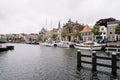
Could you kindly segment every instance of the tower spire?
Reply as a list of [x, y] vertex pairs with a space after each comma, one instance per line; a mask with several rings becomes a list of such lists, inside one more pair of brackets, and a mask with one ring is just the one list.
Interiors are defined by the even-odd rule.
[[71, 18], [69, 18], [68, 22], [71, 22]]
[[47, 18], [46, 16], [45, 25], [47, 31]]
[[58, 29], [62, 28], [61, 27], [60, 20], [58, 24]]

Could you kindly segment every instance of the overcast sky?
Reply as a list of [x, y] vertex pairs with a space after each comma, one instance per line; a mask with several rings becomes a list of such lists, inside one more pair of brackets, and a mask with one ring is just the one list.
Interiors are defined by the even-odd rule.
[[70, 17], [72, 20], [73, 21], [77, 21], [82, 24], [86, 24], [91, 25], [95, 24], [95, 22], [102, 18], [114, 17], [115, 18], [119, 20], [120, 18], [120, 0], [0, 0], [0, 33], [38, 33], [41, 29], [42, 27], [46, 27], [47, 24], [47, 29], [50, 29], [54, 27], [57, 27], [59, 21], [61, 21], [61, 24], [66, 23]]

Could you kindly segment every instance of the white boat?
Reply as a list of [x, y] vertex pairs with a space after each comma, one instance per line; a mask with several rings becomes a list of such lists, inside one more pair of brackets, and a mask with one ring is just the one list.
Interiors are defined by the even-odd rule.
[[83, 43], [77, 44], [76, 43], [75, 48], [79, 49], [90, 50], [101, 50], [103, 45], [97, 43], [97, 42], [88, 41]]
[[6, 42], [4, 41], [0, 41], [0, 53], [2, 51], [13, 50], [14, 48], [15, 47], [8, 44], [6, 46]]
[[45, 46], [50, 47], [52, 46], [52, 43], [51, 43], [46, 42], [42, 44]]
[[55, 43], [57, 42], [49, 42], [39, 43], [39, 45], [41, 45], [51, 47], [55, 47], [68, 48], [73, 48], [74, 46], [75, 45], [71, 42], [65, 41], [61, 41], [59, 42]]
[[3, 43], [0, 43], [0, 51], [4, 51], [7, 50], [7, 46]]
[[58, 43], [57, 42], [57, 47], [68, 48], [69, 48], [69, 43], [66, 41], [62, 41]]
[[57, 43], [53, 42], [45, 42], [43, 43], [38, 43], [41, 45], [49, 47], [57, 47]]
[[5, 48], [8, 47], [4, 44], [0, 44], [0, 48]]
[[73, 48], [74, 47], [74, 43], [66, 41], [62, 41], [58, 43], [57, 42], [57, 47], [66, 48]]

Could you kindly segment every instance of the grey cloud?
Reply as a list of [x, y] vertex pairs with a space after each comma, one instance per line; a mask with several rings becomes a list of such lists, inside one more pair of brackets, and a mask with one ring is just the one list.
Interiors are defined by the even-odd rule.
[[46, 26], [46, 18], [47, 20], [47, 28], [50, 29], [53, 27], [57, 27], [58, 21], [60, 20], [62, 24], [65, 23], [70, 17], [74, 21], [78, 20], [81, 24], [82, 23], [93, 25], [98, 19], [110, 17], [115, 17], [116, 19], [120, 19], [120, 13], [119, 9], [120, 5], [119, 6], [120, 1], [118, 0], [80, 0], [0, 0], [0, 33], [15, 33], [26, 32], [24, 33], [36, 32], [40, 30], [41, 28]]

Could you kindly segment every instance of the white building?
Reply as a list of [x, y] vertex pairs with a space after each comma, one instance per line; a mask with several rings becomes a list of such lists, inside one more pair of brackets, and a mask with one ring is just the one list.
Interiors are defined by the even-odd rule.
[[83, 41], [92, 41], [92, 34], [91, 30], [92, 30], [90, 26], [86, 25], [85, 25], [81, 31], [81, 35], [83, 39]]
[[104, 39], [108, 38], [107, 37], [107, 27], [103, 26], [100, 26], [99, 31], [100, 29], [101, 34], [101, 38]]

